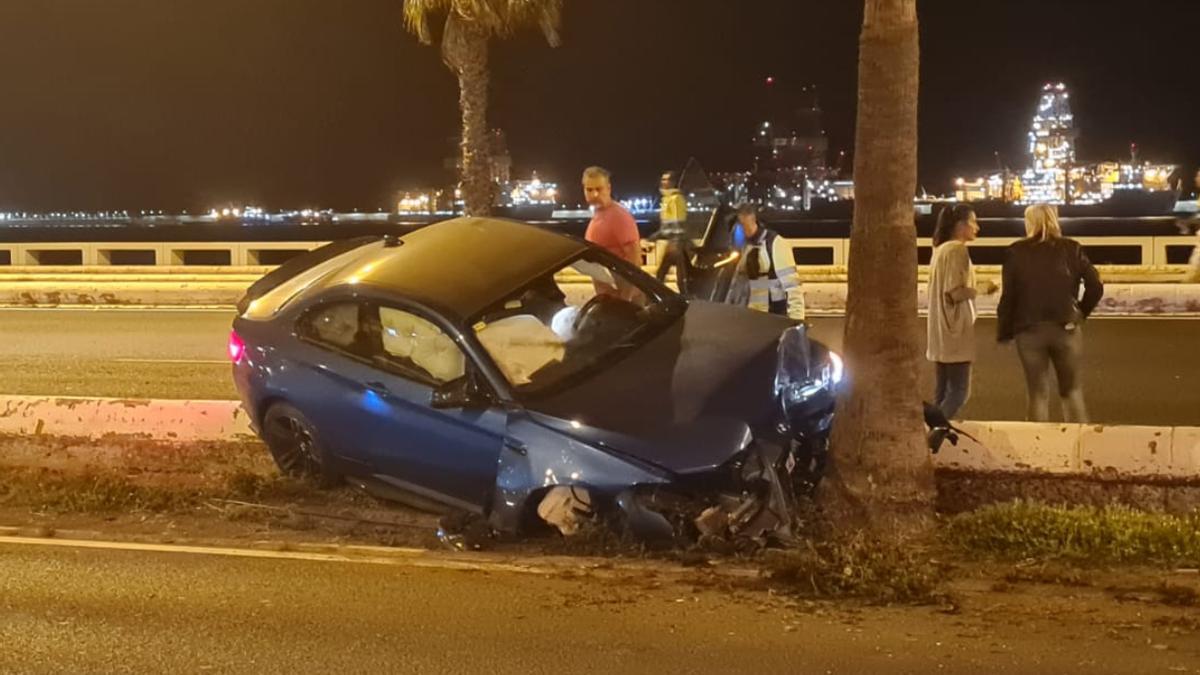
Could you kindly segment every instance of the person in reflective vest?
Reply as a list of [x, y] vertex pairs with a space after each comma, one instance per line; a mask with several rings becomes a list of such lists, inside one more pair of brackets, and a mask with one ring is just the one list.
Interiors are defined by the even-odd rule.
[[663, 257], [656, 272], [657, 279], [661, 282], [665, 280], [671, 268], [675, 269], [678, 291], [687, 298], [689, 294], [688, 282], [691, 275], [691, 245], [686, 227], [687, 215], [687, 206], [685, 198], [678, 186], [679, 180], [674, 172], [666, 172], [661, 179], [661, 188], [662, 199], [660, 213], [661, 228], [652, 238], [666, 240], [666, 246]]
[[735, 290], [731, 290], [730, 303], [744, 304], [751, 309], [785, 316], [798, 321], [805, 320], [805, 298], [795, 262], [792, 247], [777, 233], [759, 224], [756, 206], [752, 204], [744, 204], [737, 209], [737, 223], [733, 238], [735, 242], [744, 242], [741, 248], [742, 254], [734, 284]]

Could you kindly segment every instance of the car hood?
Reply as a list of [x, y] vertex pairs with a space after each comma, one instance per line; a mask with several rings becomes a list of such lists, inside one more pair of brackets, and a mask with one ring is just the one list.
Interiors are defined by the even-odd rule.
[[774, 386], [779, 338], [793, 323], [787, 319], [727, 305], [693, 301], [680, 319], [639, 349], [566, 390], [526, 402], [531, 411], [565, 422], [564, 431], [577, 436], [589, 435], [614, 449], [675, 471], [691, 471], [718, 465], [743, 449], [748, 430], [772, 423], [776, 408]]
[[707, 472], [723, 465], [732, 457], [749, 446], [753, 438], [750, 428], [743, 421], [725, 418], [708, 418], [686, 425], [667, 425], [638, 436], [634, 436], [534, 412], [530, 415], [536, 423], [623, 459], [632, 459], [681, 475]]

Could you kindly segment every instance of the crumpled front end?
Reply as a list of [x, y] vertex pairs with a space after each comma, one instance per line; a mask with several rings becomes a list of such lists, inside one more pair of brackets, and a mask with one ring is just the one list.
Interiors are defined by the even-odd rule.
[[497, 531], [515, 533], [532, 524], [548, 525], [565, 536], [575, 535], [591, 523], [602, 523], [645, 543], [666, 545], [707, 539], [738, 540], [762, 545], [791, 539], [796, 504], [786, 474], [795, 464], [786, 446], [755, 441], [745, 426], [739, 440], [728, 448], [725, 461], [706, 469], [681, 473], [651, 464], [611, 447], [600, 447], [569, 438], [530, 418], [516, 421], [510, 432], [522, 439], [519, 446], [513, 442], [503, 451], [489, 523]]
[[787, 329], [779, 340], [775, 378], [762, 383], [775, 389], [765, 399], [774, 401], [774, 413], [763, 417], [774, 421], [754, 429], [736, 418], [706, 417], [678, 427], [663, 423], [658, 432], [630, 436], [539, 413], [514, 416], [509, 425], [507, 447], [502, 452], [489, 523], [498, 531], [516, 533], [531, 522], [547, 525], [567, 536], [577, 534], [588, 522], [605, 522], [644, 542], [667, 543], [722, 541], [762, 546], [791, 541], [795, 535], [796, 495], [812, 488], [823, 467], [838, 385], [842, 376], [839, 357], [808, 338], [803, 326]]
[[641, 486], [627, 490], [619, 495], [614, 505], [622, 523], [639, 540], [650, 542], [684, 541], [705, 543], [726, 542], [759, 547], [788, 542], [793, 539], [796, 516], [796, 499], [787, 474], [796, 466], [789, 450], [782, 446], [756, 442], [715, 473], [665, 485]]
[[[573, 533], [575, 517], [566, 514], [586, 504], [589, 513], [601, 508], [604, 498], [614, 496], [634, 485], [670, 484], [674, 477], [669, 471], [569, 437], [528, 417], [523, 416], [512, 421], [509, 431], [510, 440], [502, 452], [499, 462], [496, 485], [489, 516], [490, 523], [497, 531], [515, 533], [532, 517], [556, 525], [562, 532]], [[550, 517], [539, 516], [539, 509]]]
[[786, 331], [780, 338], [775, 383], [775, 395], [779, 409], [779, 418], [776, 431], [781, 442], [790, 443], [797, 466], [792, 472], [792, 483], [798, 493], [813, 493], [824, 471], [837, 400], [845, 375], [845, 369], [841, 357], [821, 344], [809, 340], [805, 327], [797, 326]]

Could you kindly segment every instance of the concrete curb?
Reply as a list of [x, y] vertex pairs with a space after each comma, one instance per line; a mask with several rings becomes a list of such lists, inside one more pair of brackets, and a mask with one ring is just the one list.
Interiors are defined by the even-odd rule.
[[1016, 472], [1120, 478], [1200, 479], [1200, 427], [1145, 427], [1013, 422], [964, 422], [961, 427], [979, 439], [978, 443], [962, 437], [957, 447], [946, 445], [934, 459], [939, 468], [982, 473]]
[[[947, 444], [933, 460], [939, 468], [980, 473], [1025, 473], [1113, 477], [1117, 478], [1200, 479], [1200, 427], [1161, 427], [1078, 425], [1014, 422], [963, 422], [962, 427], [980, 442], [962, 438], [956, 448]], [[0, 435], [64, 437], [95, 440], [129, 438], [179, 444], [213, 442], [241, 442], [255, 438], [246, 414], [237, 401], [132, 400], [87, 398], [0, 396]]]
[[0, 306], [13, 307], [84, 307], [107, 306], [168, 306], [179, 307], [202, 306], [234, 306], [252, 281], [183, 281], [109, 282], [99, 281], [80, 282], [19, 281], [0, 281]]
[[121, 438], [177, 443], [244, 441], [255, 438], [246, 414], [237, 401], [202, 401], [13, 396], [0, 396], [0, 435], [23, 436], [52, 436], [94, 440]]

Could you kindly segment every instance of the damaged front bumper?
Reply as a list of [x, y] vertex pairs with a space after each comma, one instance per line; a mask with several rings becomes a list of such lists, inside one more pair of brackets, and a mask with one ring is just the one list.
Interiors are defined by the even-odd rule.
[[789, 451], [755, 445], [713, 475], [685, 478], [675, 483], [634, 486], [603, 499], [578, 486], [560, 486], [548, 491], [538, 506], [538, 516], [566, 536], [576, 534], [587, 519], [605, 519], [638, 541], [650, 544], [714, 541], [746, 542], [764, 546], [793, 541], [796, 506], [794, 491], [785, 472], [795, 465]]
[[[623, 453], [597, 439], [587, 443], [558, 435], [546, 425], [518, 420], [510, 435], [522, 443], [509, 442], [501, 454], [492, 505], [482, 517], [492, 532], [509, 536], [548, 527], [565, 536], [574, 536], [595, 524], [652, 545], [686, 545], [700, 541], [750, 542], [759, 546], [793, 540], [796, 517], [796, 495], [809, 468], [803, 451], [807, 446], [786, 429], [754, 436], [746, 427], [743, 438], [722, 463], [686, 470], [671, 470]], [[446, 542], [455, 532], [447, 531], [442, 538]]]

